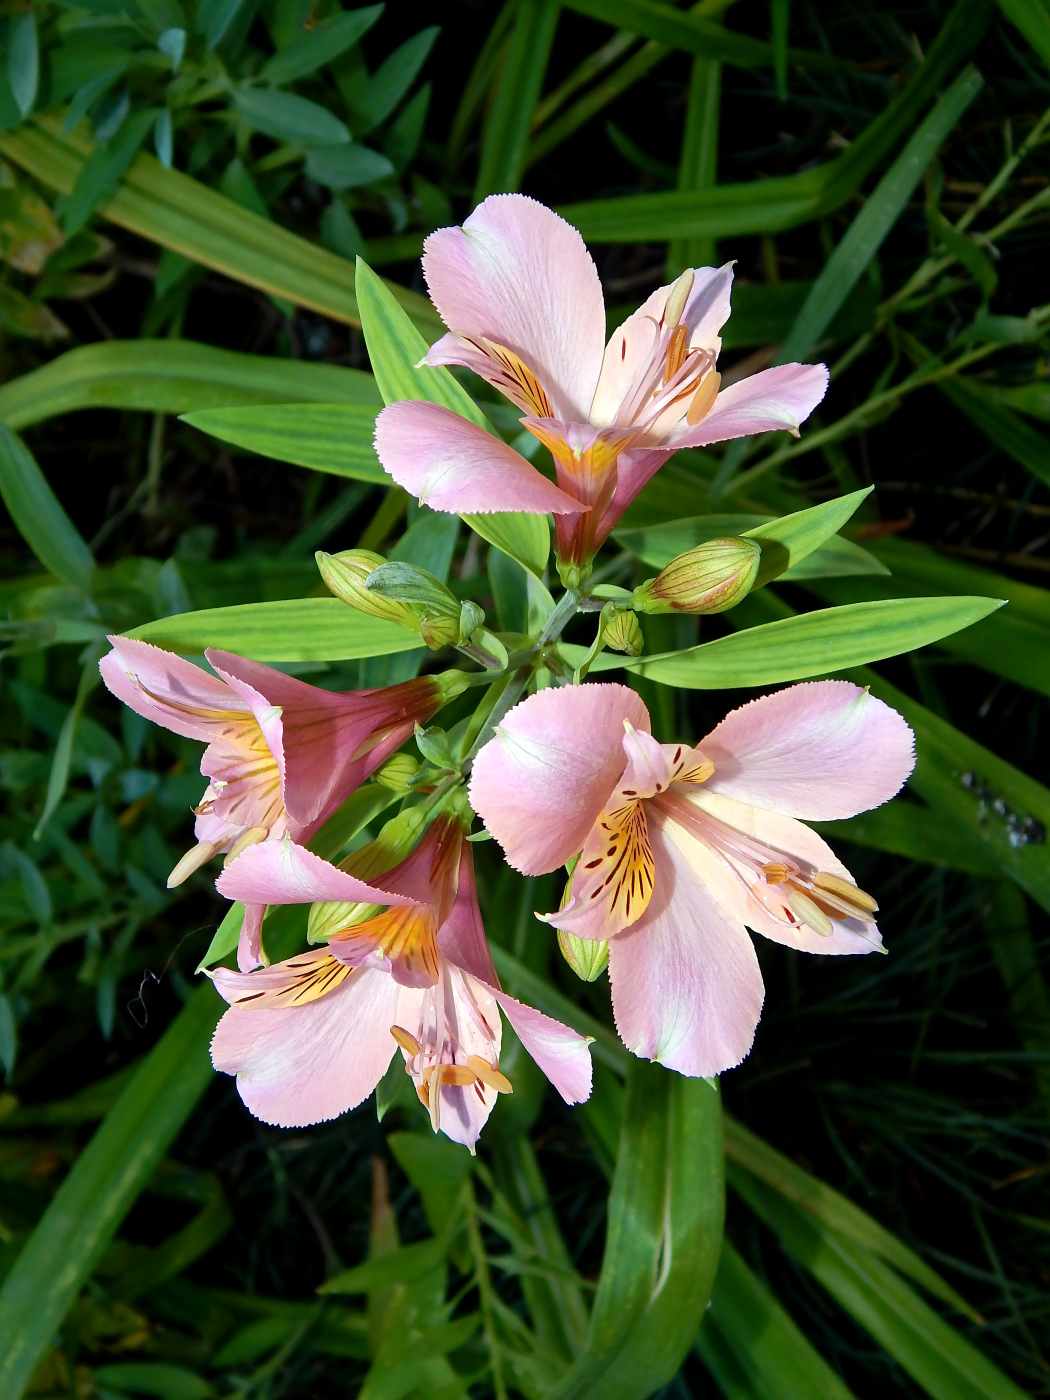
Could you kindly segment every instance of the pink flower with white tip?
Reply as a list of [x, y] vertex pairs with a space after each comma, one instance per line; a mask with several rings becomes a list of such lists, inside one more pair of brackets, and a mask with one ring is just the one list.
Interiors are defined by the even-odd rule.
[[798, 819], [837, 820], [881, 804], [898, 792], [914, 766], [914, 736], [902, 717], [862, 688], [841, 680], [793, 685], [732, 711], [697, 747], [659, 743], [651, 736], [648, 710], [635, 692], [617, 684], [593, 684], [540, 691], [510, 711], [475, 760], [469, 798], [513, 866], [528, 875], [551, 871], [578, 855], [568, 904], [546, 921], [581, 938], [608, 940], [613, 1009], [620, 1037], [633, 1052], [691, 1076], [712, 1076], [741, 1062], [751, 1047], [765, 992], [748, 929], [803, 952], [856, 955], [882, 949], [874, 900], [860, 889], [826, 843]]
[[767, 369], [720, 391], [720, 329], [730, 315], [731, 267], [688, 269], [674, 284], [657, 289], [605, 342], [605, 306], [597, 270], [579, 233], [550, 209], [520, 194], [489, 196], [460, 227], [441, 229], [426, 238], [423, 265], [430, 295], [449, 332], [428, 351], [426, 365], [465, 365], [493, 385], [524, 413], [522, 424], [554, 455], [556, 488], [509, 446], [454, 413], [428, 402], [393, 403], [377, 419], [376, 448], [382, 464], [396, 482], [436, 509], [468, 514], [512, 510], [555, 514], [557, 555], [563, 566], [585, 567], [640, 490], [673, 452], [774, 429], [796, 431], [827, 392], [828, 374], [825, 366], [792, 364]]
[[[455, 816], [437, 816], [412, 854], [378, 880], [370, 895], [375, 904], [392, 903], [391, 909], [332, 934], [326, 944], [265, 969], [245, 974], [220, 969], [210, 975], [229, 1005], [211, 1044], [214, 1068], [236, 1075], [241, 1098], [257, 1117], [280, 1126], [302, 1126], [335, 1117], [360, 1103], [375, 1089], [398, 1049], [435, 1129], [472, 1149], [498, 1095], [512, 1087], [499, 1068], [502, 1010], [535, 1061], [568, 1104], [583, 1101], [591, 1092], [591, 1061], [585, 1037], [503, 993], [487, 946], [476, 894], [472, 856], [464, 824]], [[218, 889], [228, 897], [263, 904], [363, 900], [360, 882], [290, 841], [255, 846], [234, 860], [218, 879]]]
[[[205, 653], [215, 675], [161, 648], [117, 635], [109, 638], [113, 648], [100, 662], [101, 676], [110, 691], [137, 713], [180, 735], [208, 743], [200, 767], [209, 784], [195, 811], [197, 844], [181, 858], [167, 880], [175, 888], [219, 852], [231, 858], [255, 843], [288, 835], [306, 842], [359, 785], [463, 686], [460, 676], [422, 677], [397, 686], [342, 694], [321, 690], [271, 668], [219, 650]], [[238, 956], [243, 971], [259, 963], [263, 907], [247, 908]]]

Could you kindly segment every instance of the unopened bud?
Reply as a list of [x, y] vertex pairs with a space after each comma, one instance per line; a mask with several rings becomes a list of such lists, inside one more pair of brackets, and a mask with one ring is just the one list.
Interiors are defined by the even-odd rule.
[[651, 613], [715, 614], [737, 605], [753, 587], [761, 558], [761, 548], [755, 541], [742, 538], [723, 538], [706, 542], [673, 559], [657, 576], [636, 588], [632, 597], [632, 606], [639, 611]]
[[368, 550], [354, 549], [331, 555], [318, 550], [315, 558], [324, 582], [333, 594], [349, 605], [367, 614], [397, 623], [413, 631], [418, 631], [417, 614], [409, 604], [388, 598], [367, 588], [364, 581], [378, 568], [386, 562], [382, 556]]
[[633, 611], [615, 611], [606, 626], [603, 635], [604, 643], [610, 648], [633, 657], [640, 655], [644, 645], [644, 638], [637, 617]]
[[420, 765], [412, 755], [402, 752], [395, 754], [384, 763], [374, 775], [377, 782], [384, 787], [395, 792], [406, 792], [409, 788], [412, 780], [418, 772]]
[[588, 982], [593, 982], [605, 971], [609, 958], [608, 942], [604, 940], [584, 939], [564, 930], [559, 930], [557, 935], [559, 947], [566, 962], [579, 978]]

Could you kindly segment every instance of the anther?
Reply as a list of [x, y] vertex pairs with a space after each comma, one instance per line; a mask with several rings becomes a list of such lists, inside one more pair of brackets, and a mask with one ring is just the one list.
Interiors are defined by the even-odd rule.
[[467, 1059], [467, 1064], [479, 1080], [501, 1093], [513, 1093], [512, 1083], [500, 1072], [498, 1068], [476, 1055], [470, 1055]]
[[664, 325], [676, 326], [680, 321], [694, 283], [694, 272], [693, 268], [687, 268], [678, 278], [672, 288], [665, 305], [663, 320]]
[[763, 866], [762, 871], [767, 883], [774, 885], [781, 884], [796, 873], [792, 868], [783, 863], [773, 862]]
[[822, 937], [830, 937], [834, 931], [832, 921], [814, 901], [798, 890], [791, 890], [787, 898], [787, 904], [798, 919]]
[[232, 861], [250, 847], [266, 839], [269, 833], [269, 828], [257, 826], [248, 829], [241, 835], [224, 858], [224, 868], [230, 865]]
[[168, 877], [167, 888], [173, 889], [185, 882], [189, 877], [209, 861], [220, 850], [220, 843], [204, 841], [199, 843], [183, 855]]
[[830, 873], [818, 872], [813, 876], [813, 886], [836, 897], [866, 914], [872, 914], [878, 911], [877, 902], [869, 895], [851, 882]]
[[395, 1025], [390, 1028], [390, 1033], [400, 1047], [412, 1057], [418, 1056], [421, 1052], [421, 1046], [417, 1039], [404, 1029]]
[[685, 360], [687, 348], [687, 329], [684, 324], [679, 323], [675, 327], [671, 337], [667, 353], [663, 381], [666, 385], [678, 372]]
[[700, 383], [693, 397], [686, 414], [687, 425], [695, 426], [706, 416], [713, 406], [719, 391], [721, 380], [720, 374], [716, 370], [711, 370]]

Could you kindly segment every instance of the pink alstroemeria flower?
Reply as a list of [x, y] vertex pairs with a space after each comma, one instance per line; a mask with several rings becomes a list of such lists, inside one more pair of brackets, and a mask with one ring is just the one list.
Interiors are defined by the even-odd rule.
[[375, 442], [380, 461], [396, 482], [437, 509], [464, 514], [512, 510], [555, 514], [557, 555], [564, 564], [585, 565], [642, 488], [672, 452], [775, 429], [797, 430], [826, 393], [828, 374], [824, 365], [789, 364], [765, 370], [719, 391], [720, 329], [729, 316], [732, 267], [689, 269], [672, 285], [660, 288], [605, 341], [605, 306], [597, 270], [579, 233], [550, 209], [520, 194], [489, 196], [460, 227], [443, 228], [426, 238], [423, 266], [431, 298], [449, 332], [428, 351], [426, 365], [465, 365], [493, 385], [526, 415], [521, 422], [555, 457], [557, 489], [510, 447], [446, 408], [409, 400], [390, 405], [377, 418]]
[[747, 928], [802, 952], [855, 955], [881, 949], [873, 899], [858, 888], [828, 845], [799, 819], [840, 819], [884, 803], [900, 789], [915, 763], [912, 731], [897, 713], [856, 685], [841, 680], [794, 685], [732, 711], [697, 747], [659, 743], [651, 736], [648, 710], [634, 690], [610, 683], [539, 691], [509, 712], [475, 760], [469, 798], [514, 867], [529, 875], [551, 871], [580, 853], [568, 905], [546, 921], [579, 937], [609, 940], [609, 973], [617, 1030], [631, 1051], [689, 1075], [712, 1076], [741, 1062], [751, 1047], [765, 992]]
[[[195, 811], [197, 845], [184, 855], [168, 877], [168, 887], [176, 887], [219, 852], [231, 859], [252, 844], [290, 834], [294, 841], [307, 841], [341, 803], [413, 733], [416, 722], [425, 723], [452, 694], [440, 677], [422, 677], [397, 686], [342, 694], [316, 688], [273, 669], [226, 652], [210, 650], [205, 654], [217, 675], [146, 642], [115, 636], [109, 638], [114, 649], [100, 660], [101, 676], [111, 692], [136, 712], [179, 735], [207, 742], [200, 772], [211, 781]], [[246, 909], [238, 963], [245, 971], [259, 963], [262, 906]]]
[[[471, 849], [457, 818], [439, 816], [409, 858], [380, 878], [373, 902], [398, 901], [398, 906], [332, 936], [326, 945], [248, 975], [220, 969], [210, 975], [229, 1005], [211, 1043], [214, 1068], [236, 1075], [239, 1094], [255, 1116], [280, 1126], [301, 1126], [333, 1118], [362, 1102], [376, 1087], [398, 1048], [435, 1129], [472, 1149], [499, 1093], [512, 1091], [499, 1066], [502, 1009], [530, 1054], [568, 1104], [586, 1100], [591, 1090], [591, 1062], [586, 1038], [502, 992], [487, 945], [476, 894]], [[262, 903], [360, 900], [359, 883], [303, 848], [283, 841], [251, 848], [229, 865], [218, 881], [219, 890], [231, 898]]]

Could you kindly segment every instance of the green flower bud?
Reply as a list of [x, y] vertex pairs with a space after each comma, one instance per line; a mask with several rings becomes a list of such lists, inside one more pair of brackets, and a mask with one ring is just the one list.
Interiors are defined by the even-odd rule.
[[761, 558], [761, 547], [753, 540], [742, 538], [723, 538], [707, 541], [673, 559], [656, 577], [645, 582], [633, 591], [632, 606], [638, 611], [657, 614], [673, 613], [706, 614], [720, 613], [738, 604], [753, 587]]
[[560, 950], [565, 960], [578, 977], [587, 982], [593, 982], [605, 971], [609, 958], [608, 942], [604, 940], [584, 939], [563, 930], [558, 930], [557, 938]]
[[605, 645], [616, 651], [622, 652], [633, 657], [641, 654], [644, 644], [643, 634], [636, 615], [633, 611], [622, 611], [618, 610], [613, 613], [604, 630], [603, 638]]
[[334, 595], [349, 605], [367, 614], [397, 623], [413, 631], [419, 631], [416, 611], [407, 603], [390, 599], [365, 587], [365, 581], [377, 568], [386, 562], [382, 556], [368, 550], [354, 549], [331, 555], [318, 550], [315, 558], [323, 580]]
[[411, 754], [400, 752], [391, 756], [374, 775], [377, 782], [389, 790], [402, 793], [408, 791], [411, 781], [419, 771], [420, 765]]

